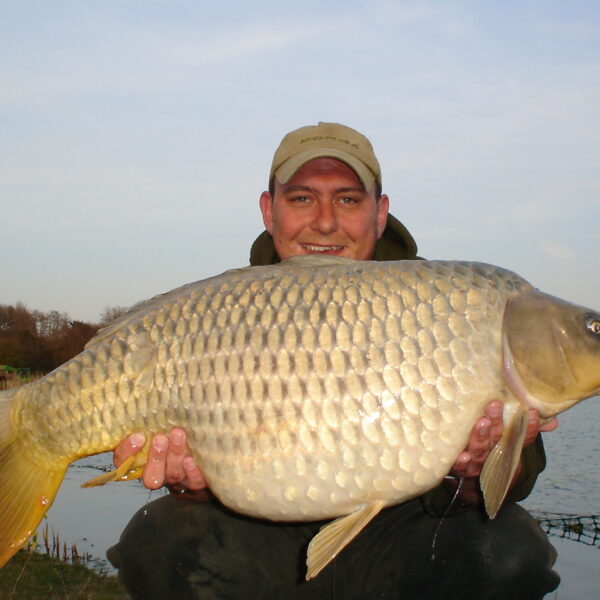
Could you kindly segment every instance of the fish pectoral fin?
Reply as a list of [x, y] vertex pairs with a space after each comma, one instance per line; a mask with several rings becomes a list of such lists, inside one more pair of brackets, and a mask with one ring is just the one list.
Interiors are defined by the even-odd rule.
[[107, 483], [113, 482], [134, 480], [141, 477], [147, 460], [147, 455], [148, 451], [145, 447], [143, 450], [136, 454], [129, 457], [117, 468], [108, 472], [93, 478], [81, 484], [82, 488], [94, 487], [103, 485]]
[[322, 528], [309, 544], [307, 555], [307, 570], [306, 579], [308, 580], [314, 577], [334, 559], [362, 530], [381, 510], [386, 504], [382, 501], [375, 501], [348, 515], [339, 518]]
[[528, 422], [528, 413], [526, 408], [519, 403], [518, 405], [506, 405], [503, 417], [504, 426], [501, 438], [491, 451], [483, 467], [480, 477], [480, 484], [487, 514], [492, 520], [496, 516], [507, 494], [520, 460]]

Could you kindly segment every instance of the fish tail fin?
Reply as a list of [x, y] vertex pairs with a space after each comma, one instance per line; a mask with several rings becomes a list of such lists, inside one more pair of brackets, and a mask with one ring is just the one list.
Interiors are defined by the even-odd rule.
[[45, 465], [34, 462], [28, 455], [23, 445], [18, 443], [18, 432], [11, 421], [11, 409], [16, 399], [16, 390], [0, 391], [0, 567], [4, 565], [23, 545], [34, 531], [45, 513], [50, 507], [65, 474], [67, 466], [63, 469], [52, 469]]

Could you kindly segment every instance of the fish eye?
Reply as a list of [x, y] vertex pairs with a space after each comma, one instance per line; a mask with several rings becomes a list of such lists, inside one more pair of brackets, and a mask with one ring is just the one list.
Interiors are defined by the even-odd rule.
[[587, 314], [585, 318], [586, 325], [589, 331], [594, 335], [600, 336], [600, 316], [593, 314]]

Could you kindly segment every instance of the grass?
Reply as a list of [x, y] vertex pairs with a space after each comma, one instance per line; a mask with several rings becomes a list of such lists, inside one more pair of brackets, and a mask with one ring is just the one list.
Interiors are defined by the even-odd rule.
[[0, 597], [4, 600], [128, 600], [129, 598], [116, 577], [96, 573], [82, 564], [70, 564], [49, 555], [23, 550], [15, 555], [0, 571]]
[[7, 373], [2, 373], [3, 377], [0, 377], [0, 390], [6, 390], [18, 387], [25, 384], [29, 383], [44, 376], [46, 373], [39, 372], [35, 372], [25, 377], [21, 377]]
[[6, 600], [125, 600], [129, 598], [116, 577], [92, 570], [87, 566], [93, 564], [93, 557], [86, 553], [81, 554], [75, 545], [69, 546], [56, 534], [49, 535], [47, 523], [40, 537], [37, 532], [29, 542], [27, 547], [16, 554], [0, 571], [0, 599]]

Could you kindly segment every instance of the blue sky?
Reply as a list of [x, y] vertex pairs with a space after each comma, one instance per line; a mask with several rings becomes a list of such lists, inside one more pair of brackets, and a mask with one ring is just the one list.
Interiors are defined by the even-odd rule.
[[371, 139], [383, 168], [384, 189], [391, 198], [392, 210], [413, 232], [423, 257], [480, 260], [511, 268], [545, 291], [600, 309], [600, 169], [600, 2], [548, 2], [336, 2], [140, 1], [0, 2], [0, 303], [25, 302], [30, 308], [65, 311], [77, 319], [95, 321], [106, 306], [127, 305], [172, 288], [247, 263], [250, 244], [262, 228], [257, 205], [275, 148], [286, 131], [321, 120], [338, 121], [359, 129]]

